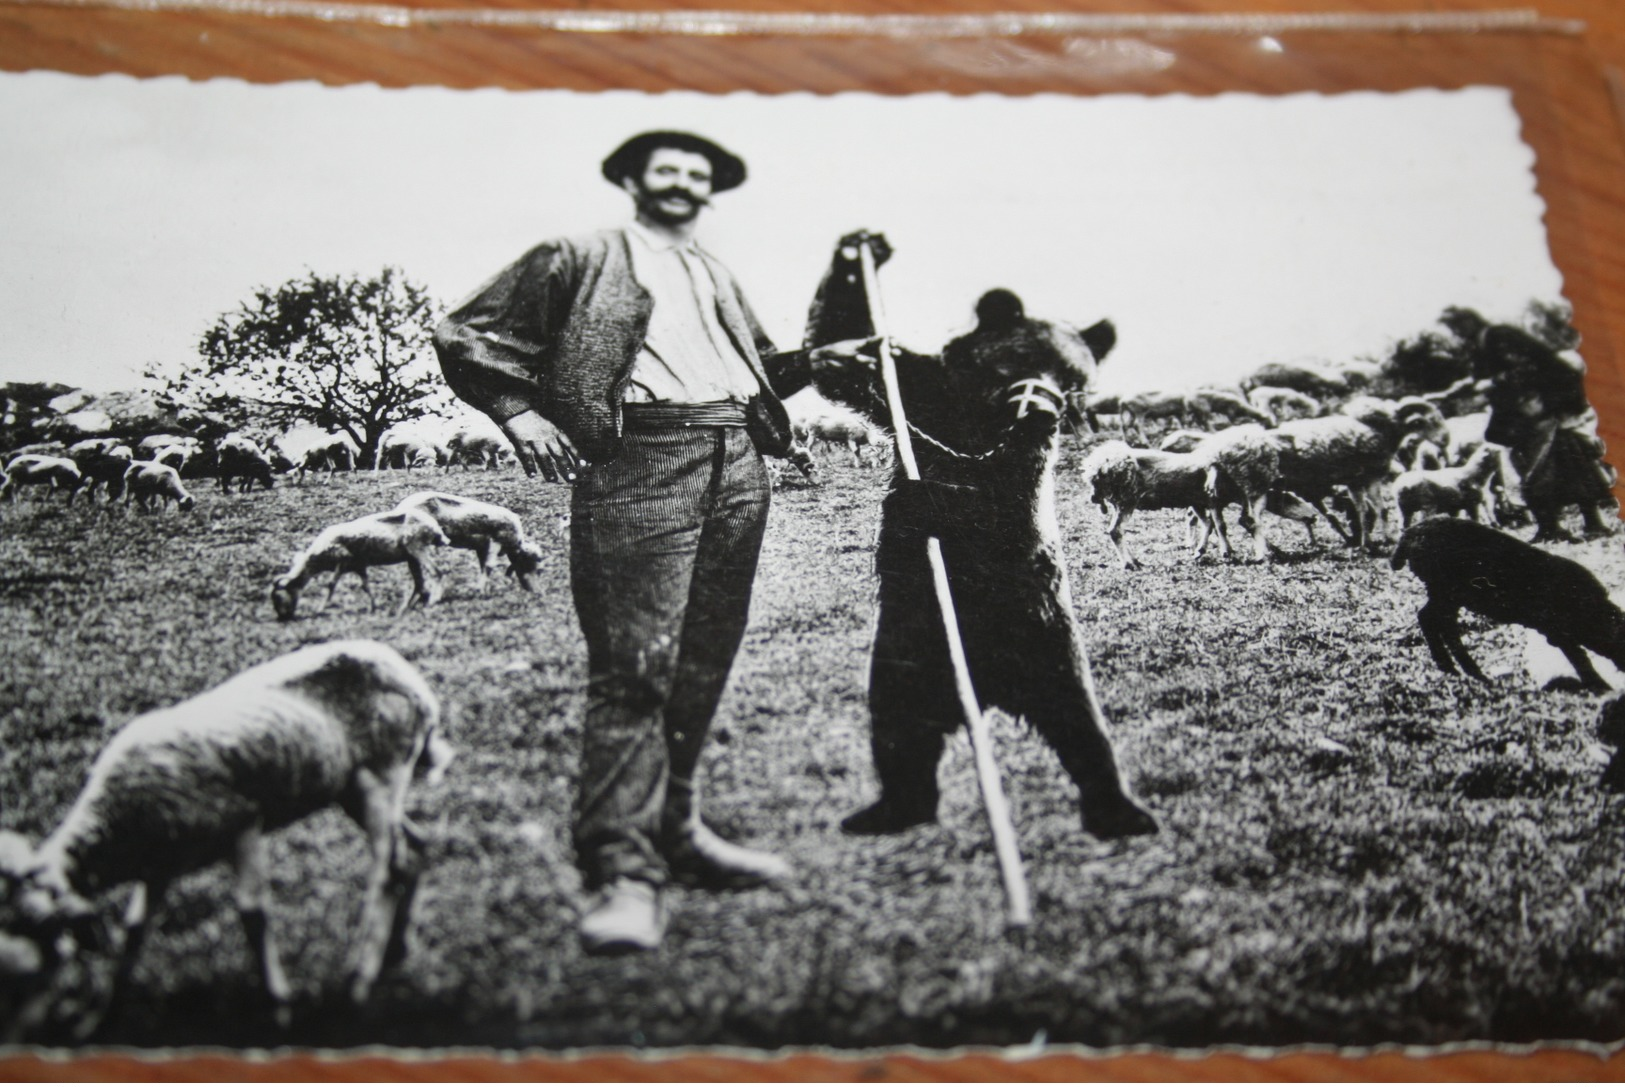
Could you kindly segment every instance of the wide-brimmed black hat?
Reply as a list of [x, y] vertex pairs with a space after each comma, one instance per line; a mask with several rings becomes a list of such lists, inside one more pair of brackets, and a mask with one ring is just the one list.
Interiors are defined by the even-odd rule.
[[662, 148], [671, 148], [686, 152], [704, 155], [712, 165], [712, 192], [718, 193], [732, 189], [744, 182], [747, 168], [740, 158], [711, 141], [691, 133], [675, 131], [651, 131], [631, 137], [605, 159], [602, 165], [603, 177], [618, 186], [625, 177], [642, 175], [651, 151]]

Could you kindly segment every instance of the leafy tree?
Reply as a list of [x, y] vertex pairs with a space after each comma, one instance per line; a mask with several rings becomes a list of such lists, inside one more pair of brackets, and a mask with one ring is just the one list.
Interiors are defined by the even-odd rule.
[[432, 359], [431, 336], [440, 313], [425, 289], [391, 266], [374, 277], [305, 275], [271, 289], [260, 289], [240, 307], [222, 315], [204, 331], [199, 342], [200, 366], [167, 373], [152, 367], [146, 373], [169, 403], [217, 413], [237, 427], [309, 425], [346, 432], [362, 449], [369, 464], [385, 431], [396, 424], [449, 409], [452, 397]]

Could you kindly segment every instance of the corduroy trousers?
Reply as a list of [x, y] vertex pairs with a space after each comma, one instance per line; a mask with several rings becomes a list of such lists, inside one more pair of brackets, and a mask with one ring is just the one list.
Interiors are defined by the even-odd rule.
[[589, 890], [624, 876], [661, 886], [668, 876], [663, 854], [697, 802], [692, 785], [700, 753], [745, 629], [771, 494], [764, 463], [742, 426], [673, 428], [625, 435], [617, 458], [586, 468], [572, 495], [571, 574], [574, 601], [588, 651], [587, 701], [573, 835], [577, 858]]

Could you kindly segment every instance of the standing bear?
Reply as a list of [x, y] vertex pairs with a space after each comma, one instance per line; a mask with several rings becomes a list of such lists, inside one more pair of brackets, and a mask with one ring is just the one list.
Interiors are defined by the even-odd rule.
[[[1120, 775], [1073, 612], [1054, 504], [1054, 473], [1064, 395], [1083, 388], [1115, 341], [1114, 326], [1104, 320], [1084, 330], [1028, 317], [1015, 293], [993, 289], [977, 302], [977, 327], [947, 344], [940, 357], [896, 351], [896, 368], [921, 475], [920, 482], [907, 481], [900, 464], [884, 500], [877, 552], [878, 614], [869, 675], [872, 753], [881, 791], [878, 800], [844, 819], [842, 829], [854, 835], [884, 835], [936, 820], [939, 797], [937, 770], [947, 737], [963, 722], [925, 544], [932, 534], [941, 540], [974, 685], [981, 702], [1024, 717], [1048, 742], [1079, 789], [1083, 828], [1100, 839], [1154, 833], [1158, 824], [1128, 791]], [[878, 262], [891, 254], [880, 236], [858, 233], [843, 237], [811, 308], [807, 342], [824, 343], [873, 336], [860, 270], [859, 246], [870, 244]], [[880, 420], [889, 419], [880, 374], [871, 366], [806, 363], [774, 375], [781, 396], [811, 383], [824, 395]]]

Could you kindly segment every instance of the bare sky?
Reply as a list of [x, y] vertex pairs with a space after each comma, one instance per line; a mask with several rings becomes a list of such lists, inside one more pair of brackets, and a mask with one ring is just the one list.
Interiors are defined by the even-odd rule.
[[599, 161], [626, 136], [647, 128], [686, 128], [714, 138], [746, 158], [751, 178], [707, 212], [700, 237], [735, 273], [779, 344], [798, 344], [810, 297], [838, 236], [859, 226], [886, 232], [897, 253], [881, 277], [895, 336], [928, 351], [967, 326], [976, 297], [994, 285], [1017, 290], [1032, 312], [1087, 324], [1107, 315], [1119, 325], [1119, 346], [1102, 375], [1105, 388], [1147, 388], [1232, 378], [1266, 360], [1348, 360], [1425, 329], [1447, 304], [1471, 305], [1494, 317], [1514, 318], [1530, 298], [1557, 299], [1562, 282], [1549, 257], [1526, 144], [1504, 89], [1332, 96], [1103, 97], [791, 96], [348, 89], [30, 73], [0, 75], [0, 328], [0, 380], [54, 380], [101, 390], [133, 386], [144, 363], [191, 359], [203, 327], [259, 287], [304, 273], [368, 273], [393, 263], [451, 304], [538, 240], [623, 223], [630, 201], [598, 176]]

